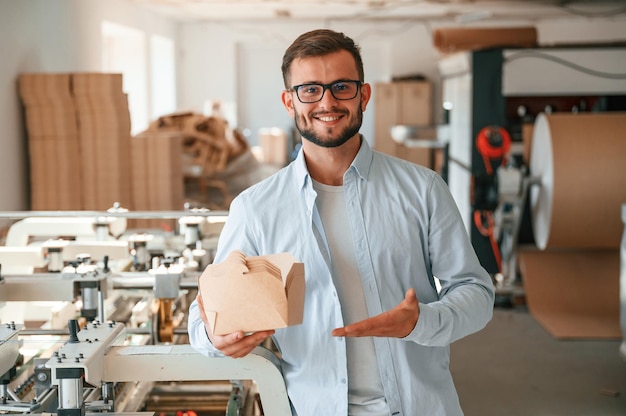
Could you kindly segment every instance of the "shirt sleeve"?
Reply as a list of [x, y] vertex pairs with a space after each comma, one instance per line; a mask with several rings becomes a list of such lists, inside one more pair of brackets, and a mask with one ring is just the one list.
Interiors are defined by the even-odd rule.
[[[220, 235], [218, 243], [218, 248], [215, 255], [214, 262], [218, 263], [224, 260], [233, 249], [245, 251], [249, 256], [251, 251], [249, 241], [248, 233], [243, 230], [248, 229], [241, 222], [240, 218], [246, 218], [245, 205], [242, 201], [241, 194], [232, 201], [228, 218], [226, 223]], [[209, 339], [203, 322], [200, 315], [199, 306], [196, 299], [191, 304], [189, 309], [188, 324], [188, 329], [189, 341], [192, 347], [199, 352], [205, 355], [221, 355], [221, 352], [213, 346]]]
[[415, 329], [404, 339], [426, 346], [445, 346], [483, 328], [492, 319], [495, 292], [491, 278], [479, 262], [453, 198], [447, 185], [437, 174], [433, 180], [427, 204], [429, 213], [428, 252], [432, 274], [439, 279], [441, 286], [438, 300], [430, 303], [420, 303], [420, 313]]
[[188, 319], [188, 332], [190, 345], [198, 352], [206, 356], [211, 356], [222, 355], [212, 344], [209, 339], [203, 322], [200, 315], [199, 306], [196, 299], [190, 304]]

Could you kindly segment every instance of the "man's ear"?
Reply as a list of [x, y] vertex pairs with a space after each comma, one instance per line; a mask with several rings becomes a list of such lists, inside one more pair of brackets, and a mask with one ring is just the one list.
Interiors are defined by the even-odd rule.
[[364, 112], [371, 97], [371, 85], [367, 83], [365, 83], [361, 85], [361, 110]]
[[295, 113], [294, 111], [293, 102], [293, 96], [292, 92], [287, 90], [283, 90], [281, 97], [282, 102], [287, 111], [289, 115], [289, 116], [293, 118]]

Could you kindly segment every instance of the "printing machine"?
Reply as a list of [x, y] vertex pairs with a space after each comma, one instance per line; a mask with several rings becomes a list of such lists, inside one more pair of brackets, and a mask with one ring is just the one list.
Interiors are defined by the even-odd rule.
[[[196, 209], [168, 212], [134, 212], [115, 206], [106, 212], [81, 211], [65, 212], [22, 212], [0, 213], [0, 218], [18, 219], [8, 230], [5, 246], [0, 248], [0, 413], [55, 413], [61, 416], [82, 416], [88, 413], [131, 413], [157, 411], [163, 415], [195, 414], [205, 416], [216, 414], [239, 415], [287, 415], [291, 413], [276, 353], [261, 346], [245, 359], [236, 360], [218, 355], [206, 358], [190, 348], [186, 336], [186, 311], [196, 292], [198, 276], [212, 258], [227, 212]], [[178, 227], [174, 232], [147, 229], [127, 230], [127, 219], [176, 219]]]

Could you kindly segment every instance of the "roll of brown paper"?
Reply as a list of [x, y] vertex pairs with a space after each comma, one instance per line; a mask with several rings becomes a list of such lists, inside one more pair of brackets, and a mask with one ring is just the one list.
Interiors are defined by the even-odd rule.
[[531, 187], [532, 222], [536, 245], [540, 248], [618, 248], [623, 230], [620, 213], [621, 205], [626, 203], [626, 113], [586, 113], [582, 114], [560, 113], [550, 115], [540, 114], [535, 121], [530, 160], [530, 174], [541, 182]]
[[533, 47], [537, 46], [537, 32], [535, 27], [519, 27], [517, 28], [440, 28], [435, 30], [433, 36], [434, 46], [440, 51], [445, 53], [463, 51], [475, 50], [492, 47]]

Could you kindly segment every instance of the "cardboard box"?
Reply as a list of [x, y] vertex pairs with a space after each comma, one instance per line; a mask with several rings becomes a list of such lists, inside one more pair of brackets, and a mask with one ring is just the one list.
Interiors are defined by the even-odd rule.
[[431, 148], [410, 148], [396, 142], [391, 135], [391, 128], [398, 125], [415, 126], [422, 127], [414, 132], [418, 135], [414, 139], [436, 139], [437, 134], [436, 129], [431, 127], [433, 123], [432, 104], [432, 84], [428, 81], [400, 81], [402, 82], [380, 83], [375, 83], [375, 132], [374, 149], [378, 151], [432, 168], [431, 157]]
[[199, 288], [202, 298], [205, 312], [213, 333], [217, 335], [222, 335], [239, 331], [250, 332], [280, 328], [302, 323], [305, 291], [304, 264], [297, 262], [295, 258], [288, 253], [283, 253], [263, 256], [247, 257], [240, 251], [232, 251], [224, 262], [208, 266], [199, 278]]
[[288, 141], [286, 132], [279, 128], [264, 128], [259, 130], [259, 139], [262, 150], [264, 163], [273, 164], [283, 166], [287, 164], [288, 160]]

